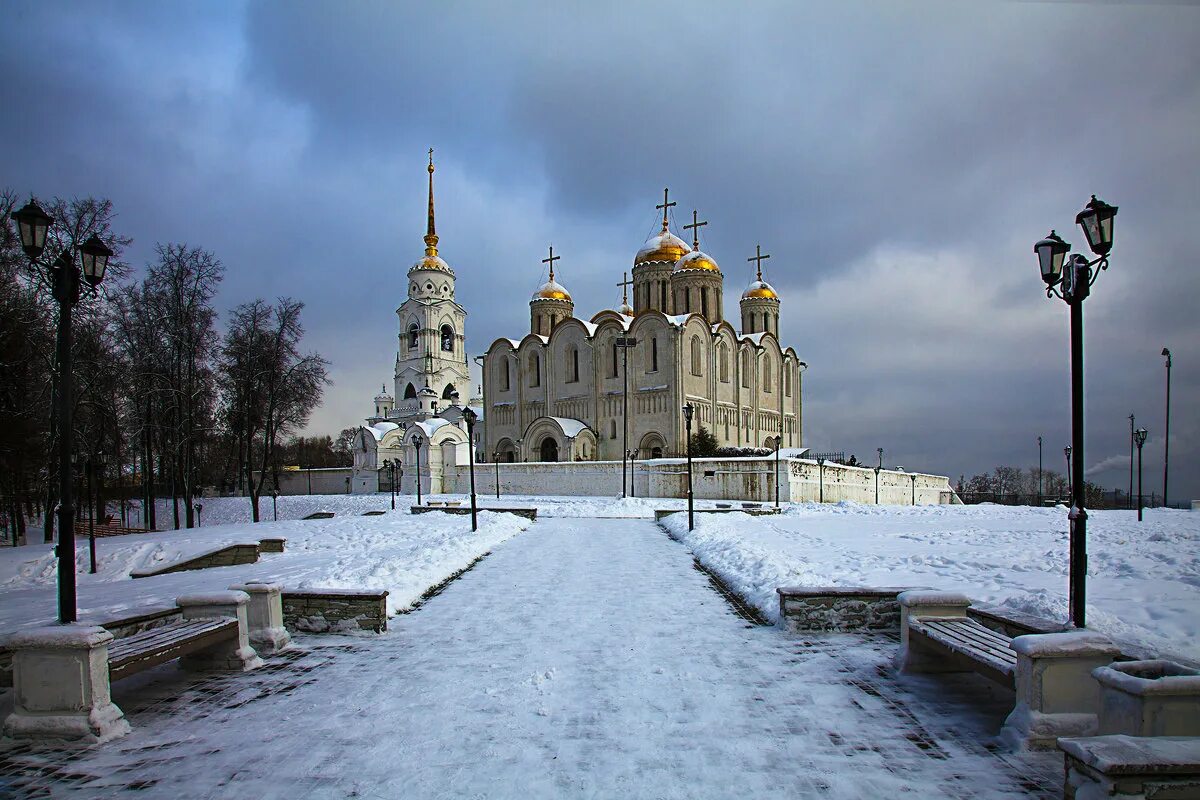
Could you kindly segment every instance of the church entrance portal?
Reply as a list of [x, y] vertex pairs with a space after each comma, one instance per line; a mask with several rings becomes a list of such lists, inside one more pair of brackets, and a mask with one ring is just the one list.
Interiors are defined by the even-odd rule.
[[546, 437], [542, 442], [540, 446], [540, 460], [543, 462], [556, 462], [559, 460], [558, 453], [558, 445], [556, 440], [552, 437]]

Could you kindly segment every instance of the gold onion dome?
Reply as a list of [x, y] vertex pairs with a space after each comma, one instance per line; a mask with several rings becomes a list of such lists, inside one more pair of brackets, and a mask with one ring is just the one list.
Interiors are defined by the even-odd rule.
[[682, 240], [665, 229], [649, 238], [638, 252], [634, 260], [634, 266], [657, 261], [676, 262], [692, 249]]
[[635, 312], [632, 306], [631, 307], [626, 300], [617, 310], [617, 314], [618, 313], [624, 316], [633, 316]]
[[573, 301], [565, 287], [555, 281], [551, 279], [539, 287], [539, 288], [532, 296], [531, 300], [550, 300]]
[[761, 298], [779, 300], [778, 293], [768, 284], [760, 279], [750, 283], [742, 295], [742, 299], [746, 299]]
[[711, 257], [699, 250], [694, 250], [681, 258], [677, 261], [674, 268], [676, 271], [688, 269], [695, 270], [706, 270], [719, 273], [720, 270], [716, 262]]

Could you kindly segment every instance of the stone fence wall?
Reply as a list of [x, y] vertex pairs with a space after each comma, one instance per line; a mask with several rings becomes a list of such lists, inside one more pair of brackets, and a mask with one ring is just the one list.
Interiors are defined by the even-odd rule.
[[285, 588], [282, 593], [283, 614], [285, 626], [288, 630], [314, 633], [335, 632], [370, 631], [381, 633], [387, 630], [386, 598], [389, 593], [385, 590], [368, 590], [364, 591], [325, 589], [303, 590]]

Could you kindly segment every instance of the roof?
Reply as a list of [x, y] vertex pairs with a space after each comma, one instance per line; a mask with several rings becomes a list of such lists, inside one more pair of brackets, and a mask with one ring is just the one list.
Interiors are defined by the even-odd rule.
[[579, 420], [569, 418], [551, 417], [560, 427], [565, 435], [570, 438], [576, 438], [578, 434], [589, 427]]
[[391, 422], [382, 421], [369, 426], [363, 426], [363, 428], [371, 433], [376, 442], [380, 441], [386, 433], [399, 428], [399, 425]]

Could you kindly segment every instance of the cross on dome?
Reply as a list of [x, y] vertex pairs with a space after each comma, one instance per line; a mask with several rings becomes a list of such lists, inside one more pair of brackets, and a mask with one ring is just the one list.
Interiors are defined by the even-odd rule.
[[550, 282], [554, 282], [554, 261], [561, 260], [561, 256], [554, 256], [552, 243], [549, 247], [549, 257], [542, 260], [542, 263], [549, 263], [549, 278]]
[[755, 261], [756, 263], [757, 280], [761, 282], [762, 280], [761, 263], [762, 261], [771, 257], [769, 254], [765, 255], [761, 253], [761, 246], [756, 244], [756, 256], [747, 258], [747, 261]]
[[656, 209], [661, 209], [663, 212], [662, 229], [664, 232], [668, 230], [668, 209], [678, 204], [673, 201], [669, 201], [669, 188], [664, 188], [664, 204], [656, 205]]
[[690, 225], [684, 225], [682, 229], [687, 230], [691, 229], [694, 233], [693, 244], [693, 249], [698, 251], [698, 242], [699, 228], [707, 225], [708, 221], [698, 221], [698, 212], [694, 208], [693, 213], [693, 223]]

